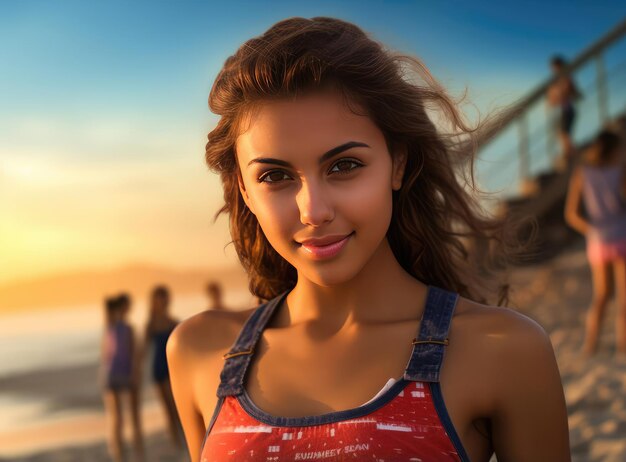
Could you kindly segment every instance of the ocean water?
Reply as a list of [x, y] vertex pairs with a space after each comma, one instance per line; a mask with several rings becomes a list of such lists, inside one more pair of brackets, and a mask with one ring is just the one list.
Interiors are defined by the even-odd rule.
[[[43, 309], [0, 315], [0, 410], [0, 432], [83, 412], [91, 412], [102, 409], [100, 393], [97, 383], [97, 373], [103, 324], [102, 306], [98, 303], [68, 308]], [[205, 309], [208, 300], [202, 295], [173, 296], [171, 310], [174, 316], [183, 320]], [[139, 299], [134, 302], [129, 318], [138, 333], [142, 333], [147, 316], [147, 302]], [[224, 301], [227, 306], [239, 307], [254, 306], [254, 299], [246, 290], [225, 294]], [[154, 396], [149, 385], [149, 357], [144, 370], [145, 400], [153, 400]]]

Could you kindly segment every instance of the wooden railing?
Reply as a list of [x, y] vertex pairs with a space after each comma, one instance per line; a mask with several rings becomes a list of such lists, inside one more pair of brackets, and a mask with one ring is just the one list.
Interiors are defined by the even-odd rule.
[[[477, 176], [482, 189], [501, 193], [505, 198], [520, 195], [520, 187], [524, 182], [542, 172], [551, 170], [558, 148], [553, 127], [555, 114], [546, 109], [545, 100], [546, 91], [557, 77], [553, 76], [547, 79], [510, 107], [496, 121], [485, 125], [477, 135], [475, 141], [478, 146]], [[589, 71], [595, 69], [592, 81], [582, 85], [583, 100], [577, 104], [577, 121], [575, 126], [574, 141], [580, 142], [588, 138], [610, 119], [626, 111], [626, 18], [610, 31], [567, 63], [565, 71], [571, 74], [574, 80], [588, 80]], [[608, 55], [612, 64], [607, 69], [606, 60]], [[499, 138], [509, 137], [497, 146]]]

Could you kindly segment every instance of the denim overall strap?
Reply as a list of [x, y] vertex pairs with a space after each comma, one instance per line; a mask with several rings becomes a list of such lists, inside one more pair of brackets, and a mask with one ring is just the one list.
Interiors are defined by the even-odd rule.
[[459, 297], [458, 293], [447, 291], [438, 287], [429, 285], [427, 295], [426, 305], [420, 326], [419, 338], [413, 340], [413, 350], [404, 374], [404, 379], [414, 381], [439, 382], [439, 375], [445, 348], [448, 344], [448, 334], [451, 320]]
[[229, 352], [223, 355], [225, 363], [220, 375], [220, 384], [217, 390], [217, 397], [223, 397], [230, 395], [238, 395], [242, 393], [244, 389], [243, 383], [245, 374], [257, 343], [265, 326], [275, 310], [283, 300], [289, 291], [285, 291], [274, 298], [259, 306], [249, 317], [242, 328], [234, 344], [231, 348]]

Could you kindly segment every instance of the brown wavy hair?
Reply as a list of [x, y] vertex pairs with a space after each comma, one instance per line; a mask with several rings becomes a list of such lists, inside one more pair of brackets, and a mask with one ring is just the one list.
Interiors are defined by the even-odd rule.
[[[517, 240], [516, 226], [510, 219], [488, 215], [480, 204], [480, 190], [475, 186], [473, 169], [477, 135], [482, 124], [471, 127], [465, 121], [460, 106], [465, 97], [454, 100], [417, 57], [402, 54], [388, 49], [355, 25], [339, 19], [327, 17], [302, 18], [294, 17], [277, 22], [264, 33], [247, 41], [231, 56], [227, 58], [210, 91], [209, 108], [221, 118], [208, 137], [206, 160], [208, 167], [221, 176], [225, 203], [215, 215], [215, 221], [221, 213], [228, 213], [232, 240], [241, 263], [248, 274], [250, 291], [258, 297], [268, 300], [294, 287], [297, 281], [297, 270], [274, 250], [266, 238], [255, 216], [244, 203], [238, 185], [241, 173], [237, 164], [235, 142], [242, 129], [247, 115], [266, 100], [293, 97], [308, 91], [327, 87], [339, 90], [351, 110], [356, 114], [362, 108], [383, 133], [390, 153], [394, 157], [397, 147], [405, 147], [408, 155], [401, 189], [393, 192], [393, 211], [387, 237], [395, 257], [406, 271], [422, 282], [458, 292], [462, 296], [484, 303], [489, 292], [498, 292], [497, 304], [508, 303], [509, 287], [502, 275], [503, 264], [522, 256], [524, 245]], [[428, 114], [428, 110], [436, 110], [441, 122], [450, 126], [447, 131], [438, 130]], [[489, 255], [477, 250], [491, 247]], [[466, 182], [468, 172], [472, 183]]]

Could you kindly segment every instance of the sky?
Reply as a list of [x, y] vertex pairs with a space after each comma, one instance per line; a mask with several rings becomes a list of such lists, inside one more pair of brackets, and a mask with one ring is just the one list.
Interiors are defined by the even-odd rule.
[[204, 166], [205, 137], [217, 121], [206, 105], [210, 88], [225, 59], [247, 40], [287, 17], [331, 16], [351, 21], [391, 48], [419, 56], [437, 78], [455, 94], [467, 87], [470, 99], [482, 113], [518, 99], [549, 76], [547, 60], [556, 52], [571, 58], [623, 19], [626, 9], [620, 1], [587, 2], [381, 1], [253, 2], [65, 1], [3, 0], [0, 4], [0, 283], [85, 269], [113, 268], [138, 262], [178, 268], [213, 268], [237, 263], [224, 216], [213, 223], [213, 216], [223, 202], [219, 178]]

